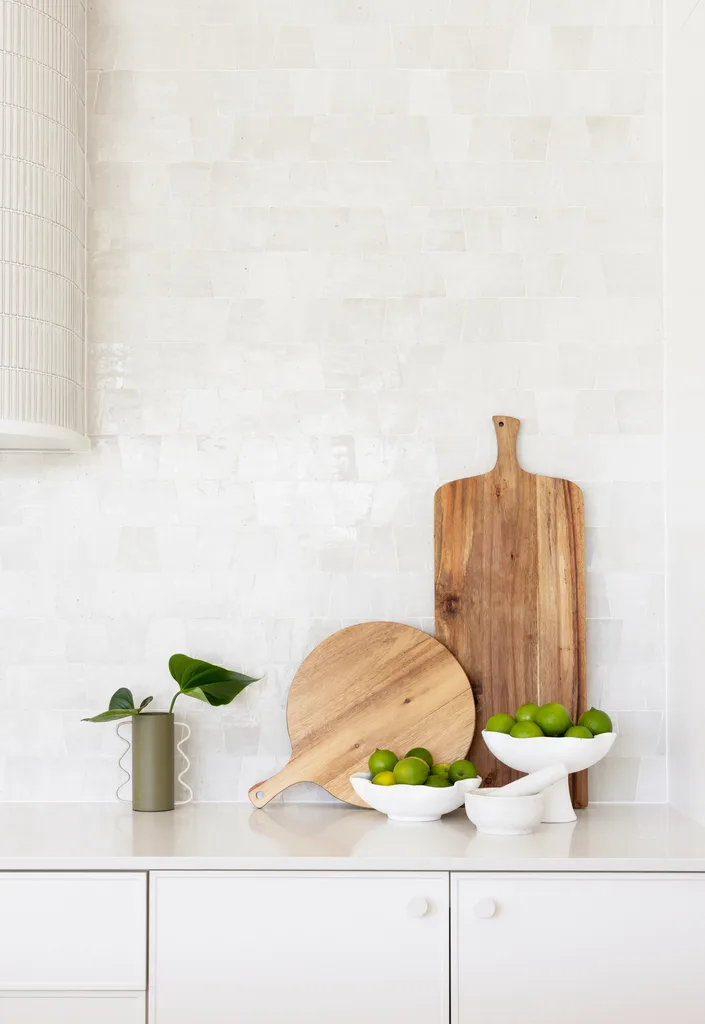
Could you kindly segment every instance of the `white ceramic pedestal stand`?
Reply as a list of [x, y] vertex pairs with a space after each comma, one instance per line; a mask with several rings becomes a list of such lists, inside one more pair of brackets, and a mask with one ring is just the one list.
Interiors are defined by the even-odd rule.
[[[564, 764], [570, 774], [586, 769], [594, 765], [608, 753], [616, 738], [616, 732], [604, 733], [591, 739], [538, 737], [523, 739], [515, 738], [503, 733], [483, 731], [482, 735], [488, 748], [498, 760], [516, 770], [529, 773], [556, 764]], [[567, 777], [545, 789], [545, 812], [542, 821], [548, 823], [571, 822], [577, 820], [572, 804]]]

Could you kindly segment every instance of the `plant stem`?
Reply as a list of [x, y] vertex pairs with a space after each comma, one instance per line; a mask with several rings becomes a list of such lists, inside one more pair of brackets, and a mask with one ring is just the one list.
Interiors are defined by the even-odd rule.
[[177, 691], [172, 700], [169, 709], [169, 713], [172, 713], [173, 711], [176, 700], [179, 696], [180, 696], [181, 692], [182, 691]]

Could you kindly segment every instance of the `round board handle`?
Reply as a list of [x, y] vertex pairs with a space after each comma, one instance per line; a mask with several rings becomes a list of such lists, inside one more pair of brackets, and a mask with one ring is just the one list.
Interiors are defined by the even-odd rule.
[[264, 807], [275, 797], [294, 784], [304, 781], [296, 771], [292, 771], [292, 762], [289, 762], [281, 771], [270, 778], [251, 787], [248, 793], [251, 803], [258, 808]]

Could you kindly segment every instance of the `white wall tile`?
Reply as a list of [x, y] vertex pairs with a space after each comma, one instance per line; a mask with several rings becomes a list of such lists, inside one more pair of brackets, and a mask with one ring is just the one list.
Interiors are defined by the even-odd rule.
[[667, 356], [667, 482], [668, 602], [669, 746], [672, 801], [685, 812], [705, 822], [704, 775], [699, 726], [705, 706], [699, 682], [701, 615], [703, 604], [703, 488], [705, 481], [699, 450], [700, 414], [703, 403], [702, 291], [693, 247], [705, 224], [705, 208], [701, 186], [705, 153], [701, 136], [691, 130], [702, 115], [705, 71], [701, 57], [705, 34], [705, 8], [678, 0], [665, 9], [667, 29], [665, 64], [669, 86], [666, 101], [666, 151], [670, 167], [666, 183], [667, 220], [665, 289], [669, 329]]
[[[166, 660], [177, 649], [267, 676], [221, 712], [183, 700], [178, 712], [192, 723], [196, 797], [235, 800], [287, 759], [286, 691], [298, 663], [318, 641], [346, 623], [382, 616], [432, 629], [432, 500], [439, 482], [485, 471], [494, 459], [493, 412], [522, 417], [521, 458], [530, 471], [572, 478], [584, 488], [588, 520], [589, 697], [616, 714], [622, 745], [592, 773], [595, 800], [665, 798], [663, 604], [660, 49], [659, 4], [638, 0], [94, 0], [90, 25], [91, 453], [73, 458], [0, 456], [0, 606], [11, 626], [2, 637], [2, 799], [113, 799], [120, 748], [111, 730], [79, 724], [122, 684], [163, 704], [171, 693]], [[30, 691], [47, 710], [38, 720], [26, 702]], [[321, 799], [311, 788], [291, 797]]]

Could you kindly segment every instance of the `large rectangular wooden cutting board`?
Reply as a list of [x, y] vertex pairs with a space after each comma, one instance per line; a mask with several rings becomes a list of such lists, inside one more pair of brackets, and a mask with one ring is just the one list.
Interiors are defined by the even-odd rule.
[[[483, 742], [481, 732], [490, 716], [500, 711], [512, 714], [524, 702], [558, 701], [566, 706], [574, 720], [586, 707], [586, 683], [584, 513], [581, 489], [571, 482], [527, 473], [518, 464], [516, 449], [519, 420], [494, 416], [498, 447], [497, 464], [489, 473], [444, 484], [435, 494], [435, 597], [437, 638], [453, 653], [468, 675], [476, 699], [478, 728], [469, 754], [487, 785], [498, 786], [512, 781], [518, 774], [495, 760]], [[587, 774], [572, 776], [574, 805], [587, 806]]]

